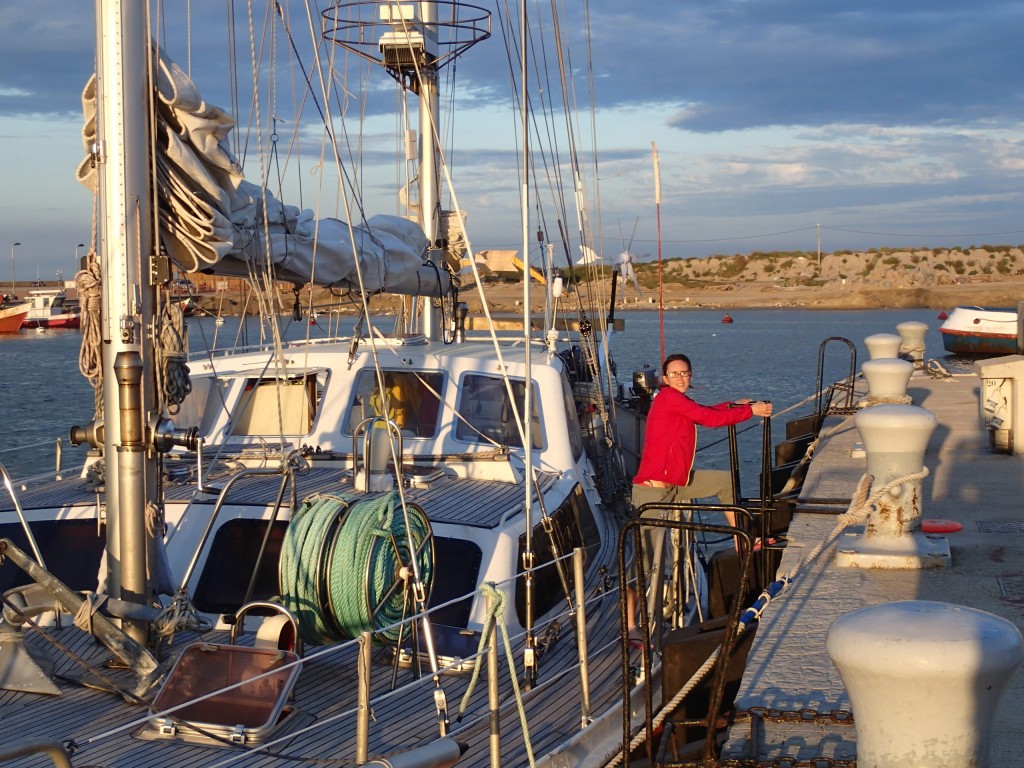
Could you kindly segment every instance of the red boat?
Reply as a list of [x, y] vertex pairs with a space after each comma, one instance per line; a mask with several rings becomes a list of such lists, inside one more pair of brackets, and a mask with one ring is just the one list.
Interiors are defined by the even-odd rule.
[[15, 333], [20, 330], [23, 321], [29, 310], [29, 304], [23, 303], [12, 304], [0, 303], [0, 333]]
[[78, 306], [69, 302], [66, 293], [60, 289], [41, 289], [30, 291], [28, 295], [28, 313], [24, 319], [21, 327], [43, 329], [71, 328], [76, 329], [80, 327], [80, 314]]

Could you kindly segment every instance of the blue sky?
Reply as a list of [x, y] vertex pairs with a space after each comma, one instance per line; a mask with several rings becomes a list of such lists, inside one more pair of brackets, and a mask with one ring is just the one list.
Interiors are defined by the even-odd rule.
[[[823, 250], [1024, 242], [1024, 82], [1018, 49], [1024, 18], [1024, 3], [983, 0], [973, 2], [865, 0], [856, 4], [797, 0], [649, 0], [645, 3], [590, 0], [601, 211], [600, 224], [606, 254], [615, 255], [636, 225], [633, 252], [657, 252], [650, 143], [659, 145], [662, 178], [661, 231], [663, 257], [787, 249], [815, 250], [819, 223]], [[91, 196], [73, 180], [81, 154], [79, 92], [93, 66], [93, 3], [46, 0], [31, 3], [0, 0], [0, 154], [5, 182], [0, 189], [0, 286], [9, 279], [12, 242], [18, 280], [71, 272], [76, 246], [91, 239]], [[496, 34], [444, 71], [456, 79], [453, 175], [475, 249], [519, 246], [514, 114], [510, 112], [504, 47]], [[191, 72], [209, 99], [227, 106], [221, 20], [225, 3], [177, 0], [165, 13], [170, 54]], [[394, 178], [390, 79], [375, 71], [366, 130], [366, 204], [369, 212], [394, 212]], [[575, 37], [573, 80], [583, 107], [588, 102], [584, 42], [578, 17], [566, 25]], [[188, 51], [179, 21], [188, 5], [197, 25]], [[292, 25], [302, 27], [301, 3], [291, 0]], [[583, 12], [583, 0], [570, 0], [570, 15]]]

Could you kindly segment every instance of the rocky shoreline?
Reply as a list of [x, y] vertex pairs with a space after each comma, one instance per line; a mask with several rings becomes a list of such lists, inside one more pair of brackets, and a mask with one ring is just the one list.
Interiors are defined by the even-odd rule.
[[[1019, 300], [1024, 300], [1024, 277], [1015, 276], [1000, 282], [908, 288], [879, 288], [863, 285], [809, 287], [801, 286], [780, 286], [775, 283], [740, 283], [727, 287], [685, 287], [675, 284], [666, 285], [660, 293], [657, 289], [645, 290], [639, 295], [630, 286], [625, 298], [617, 298], [617, 310], [651, 310], [663, 304], [666, 310], [810, 309], [833, 310], [864, 310], [884, 308], [949, 310], [958, 305], [970, 305], [996, 307], [1016, 307]], [[495, 311], [510, 311], [522, 306], [522, 285], [499, 285], [487, 291], [490, 305]], [[533, 302], [538, 310], [543, 290], [539, 286], [533, 290]], [[479, 301], [469, 300], [471, 313], [479, 311]]]
[[[931, 309], [948, 311], [959, 305], [1017, 308], [1018, 301], [1024, 300], [1024, 276], [1015, 276], [999, 282], [905, 288], [876, 288], [861, 284], [839, 287], [781, 286], [776, 283], [738, 283], [729, 286], [687, 287], [676, 284], [667, 284], [660, 293], [657, 289], [644, 289], [640, 295], [630, 286], [625, 298], [617, 297], [617, 311], [652, 310], [663, 304], [666, 310], [676, 311], [695, 310], [786, 309], [853, 310], [888, 309]], [[219, 293], [202, 293], [196, 298], [200, 314], [238, 315], [246, 306], [243, 294], [236, 289]], [[502, 283], [487, 286], [488, 303], [492, 312], [516, 312], [522, 306], [523, 290], [521, 283]], [[312, 304], [316, 312], [358, 313], [358, 306], [347, 300], [343, 301], [325, 289], [314, 289]], [[379, 311], [397, 310], [398, 298], [380, 296], [372, 298], [371, 305]], [[471, 315], [482, 312], [477, 291], [464, 289], [459, 299], [468, 302]], [[539, 313], [543, 308], [543, 286], [532, 286], [531, 302]], [[279, 306], [286, 313], [294, 304], [294, 294], [281, 291]], [[302, 315], [308, 314], [311, 304], [308, 288], [298, 294]], [[605, 303], [609, 292], [604, 289]], [[250, 310], [256, 305], [249, 301]], [[563, 306], [568, 299], [563, 295]]]

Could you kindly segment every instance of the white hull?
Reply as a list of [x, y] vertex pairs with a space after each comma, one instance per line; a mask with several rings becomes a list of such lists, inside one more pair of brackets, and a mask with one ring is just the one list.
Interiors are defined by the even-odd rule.
[[945, 350], [950, 353], [965, 354], [989, 355], [1010, 354], [1016, 351], [1018, 318], [1016, 310], [993, 309], [957, 306], [940, 327]]

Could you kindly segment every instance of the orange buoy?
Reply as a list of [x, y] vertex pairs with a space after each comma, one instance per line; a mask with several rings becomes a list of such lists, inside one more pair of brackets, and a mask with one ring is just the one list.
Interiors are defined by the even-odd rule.
[[956, 521], [941, 519], [924, 519], [921, 528], [923, 533], [950, 533], [962, 530], [962, 524]]
[[937, 319], [941, 320], [945, 320], [948, 319], [948, 314], [944, 311], [940, 311], [939, 316], [938, 314]]
[[723, 317], [721, 321], [723, 323], [732, 323], [734, 322], [730, 315], [728, 313], [723, 316]]

